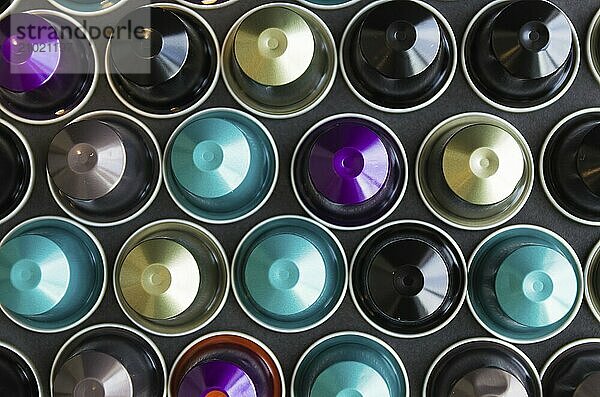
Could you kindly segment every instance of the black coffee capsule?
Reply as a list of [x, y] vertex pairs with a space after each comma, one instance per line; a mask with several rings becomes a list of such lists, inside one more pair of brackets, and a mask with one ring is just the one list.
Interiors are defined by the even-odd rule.
[[52, 396], [57, 397], [71, 396], [76, 397], [102, 396], [109, 397], [160, 397], [166, 395], [166, 367], [161, 354], [155, 344], [144, 335], [129, 327], [113, 324], [102, 324], [85, 329], [74, 336], [60, 349], [53, 364], [50, 378]]
[[29, 359], [25, 357], [22, 353], [15, 348], [4, 343], [0, 343], [0, 395], [14, 397], [33, 397], [42, 395], [42, 391], [38, 375]]
[[497, 396], [514, 397], [542, 397], [542, 388], [539, 375], [534, 365], [528, 357], [513, 346], [505, 342], [488, 338], [475, 338], [456, 343], [439, 355], [430, 368], [424, 383], [423, 397], [438, 397], [442, 396], [471, 397]]
[[468, 81], [477, 94], [488, 103], [504, 111], [522, 112], [540, 109], [556, 101], [569, 89], [575, 78], [579, 67], [580, 53], [577, 34], [570, 20], [557, 6], [546, 0], [520, 0], [516, 1], [500, 0], [489, 4], [477, 14], [468, 27], [463, 44], [463, 67]]
[[541, 157], [541, 177], [543, 186], [550, 200], [560, 212], [572, 219], [581, 223], [593, 225], [600, 225], [600, 182], [597, 171], [600, 164], [600, 109], [587, 109], [572, 114], [561, 121], [550, 133], [543, 146]]
[[219, 68], [219, 52], [217, 39], [212, 29], [204, 19], [189, 9], [172, 4], [141, 7], [128, 14], [117, 25], [116, 32], [109, 41], [106, 60], [109, 83], [117, 97], [127, 106], [138, 113], [151, 117], [164, 118], [177, 116], [191, 111], [206, 100], [216, 85]]
[[351, 271], [351, 291], [353, 300], [362, 316], [372, 325], [382, 332], [399, 337], [417, 337], [434, 333], [449, 323], [456, 315], [464, 302], [466, 291], [466, 266], [462, 252], [454, 240], [442, 230], [424, 222], [410, 220], [387, 224], [373, 232], [362, 242], [353, 259]]
[[34, 175], [33, 156], [30, 148], [24, 137], [11, 125], [0, 119], [0, 178], [3, 182], [3, 187], [0, 191], [0, 224], [11, 218], [24, 206], [32, 191]]
[[457, 49], [456, 42], [452, 29], [445, 19], [436, 9], [421, 1], [415, 0], [392, 0], [375, 2], [365, 8], [352, 20], [345, 33], [342, 42], [342, 72], [351, 89], [361, 100], [378, 109], [391, 112], [404, 112], [418, 109], [435, 101], [448, 87], [455, 72], [457, 61]]
[[543, 389], [545, 397], [593, 397], [597, 396], [600, 389], [600, 339], [584, 339], [569, 344], [558, 350], [550, 359], [545, 366], [541, 373]]
[[97, 226], [109, 226], [125, 222], [142, 213], [157, 195], [161, 179], [161, 158], [159, 145], [149, 129], [135, 118], [122, 113], [106, 111], [87, 114], [70, 123], [55, 136], [49, 147], [47, 167], [48, 178], [51, 190], [56, 201], [68, 214], [86, 224]]

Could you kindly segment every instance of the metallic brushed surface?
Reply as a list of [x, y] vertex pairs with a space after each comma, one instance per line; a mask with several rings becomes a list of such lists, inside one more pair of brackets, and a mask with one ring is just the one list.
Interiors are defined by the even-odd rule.
[[520, 143], [508, 132], [496, 126], [484, 124], [476, 124], [465, 128], [454, 135], [447, 144], [443, 153], [442, 164], [444, 176], [451, 190], [467, 202], [477, 205], [489, 205], [497, 203], [507, 198], [514, 192], [522, 178], [525, 171], [525, 161]]
[[249, 376], [244, 370], [234, 363], [217, 359], [200, 363], [189, 371], [182, 380], [176, 397], [195, 397], [199, 396], [210, 397], [225, 397], [229, 396], [242, 397], [259, 397], [252, 379]]
[[132, 378], [122, 363], [108, 354], [91, 350], [87, 350], [78, 354], [68, 360], [62, 365], [53, 382], [53, 396], [58, 397], [134, 397]]
[[200, 274], [196, 260], [190, 251], [177, 242], [167, 239], [156, 238], [144, 241], [128, 253], [121, 266], [119, 276], [120, 287], [126, 302], [139, 314], [150, 319], [167, 319], [179, 315], [189, 308], [195, 300], [200, 284]]
[[96, 120], [83, 120], [67, 126], [56, 135], [50, 145], [47, 166], [50, 176], [60, 191], [75, 199], [86, 200], [92, 200], [100, 198], [111, 192], [120, 182], [125, 172], [127, 156], [123, 142], [117, 131], [107, 124]]
[[551, 248], [533, 245], [522, 247], [509, 254], [504, 260], [497, 271], [495, 286], [496, 295], [501, 308], [514, 320], [526, 326], [537, 327], [543, 327], [556, 323], [569, 313], [577, 298], [578, 285], [577, 276], [569, 261], [562, 254]]
[[257, 83], [269, 86], [282, 86], [290, 83], [301, 77], [310, 67], [315, 51], [316, 44], [310, 26], [306, 20], [292, 9], [281, 7], [273, 7], [260, 10], [246, 18], [239, 27], [235, 37], [234, 51], [237, 62], [245, 74]]
[[393, 394], [389, 389], [385, 378], [371, 366], [364, 363], [353, 361], [343, 361], [334, 364], [326, 369], [317, 376], [311, 389], [310, 397], [341, 396], [384, 397], [391, 397]]
[[513, 375], [501, 369], [490, 367], [475, 370], [469, 373], [462, 378], [455, 384], [449, 397], [529, 397], [527, 391], [521, 382]]

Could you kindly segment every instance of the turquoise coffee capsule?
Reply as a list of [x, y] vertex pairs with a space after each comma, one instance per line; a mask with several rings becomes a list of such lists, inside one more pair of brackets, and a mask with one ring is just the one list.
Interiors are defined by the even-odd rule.
[[487, 237], [476, 249], [469, 262], [469, 305], [477, 320], [491, 333], [503, 339], [516, 343], [531, 343], [545, 340], [557, 334], [569, 325], [577, 313], [581, 304], [583, 295], [583, 277], [580, 263], [576, 254], [566, 241], [551, 231], [536, 226], [526, 225], [518, 225], [502, 229]]
[[104, 293], [106, 280], [105, 256], [96, 238], [86, 229], [67, 219], [55, 217], [40, 217], [24, 222], [11, 231], [0, 244], [0, 307], [16, 323], [30, 330], [41, 332], [59, 332], [75, 326], [90, 316], [99, 304]]
[[293, 372], [291, 397], [352, 397], [356, 396], [369, 397], [406, 397], [410, 395], [408, 377], [403, 363], [391, 347], [382, 341], [370, 335], [353, 332], [344, 332], [327, 336], [316, 342], [303, 355]]
[[265, 327], [282, 332], [298, 332], [312, 328], [327, 320], [340, 305], [347, 288], [347, 262], [342, 246], [333, 234], [317, 223], [307, 218], [296, 216], [282, 216], [270, 219], [258, 225], [247, 234], [238, 247], [233, 260], [233, 289], [238, 302], [251, 318]]
[[182, 210], [199, 220], [212, 223], [227, 223], [242, 219], [257, 211], [268, 199], [274, 189], [278, 172], [278, 155], [274, 140], [264, 125], [252, 116], [233, 109], [217, 108], [203, 111], [189, 118], [180, 125], [171, 138], [166, 149], [164, 170], [167, 187], [172, 197]]

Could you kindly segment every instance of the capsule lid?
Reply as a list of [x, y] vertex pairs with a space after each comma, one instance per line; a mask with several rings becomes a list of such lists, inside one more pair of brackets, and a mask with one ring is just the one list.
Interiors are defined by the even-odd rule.
[[48, 156], [48, 172], [59, 190], [70, 197], [82, 200], [92, 200], [100, 198], [111, 192], [120, 182], [124, 174], [127, 160], [127, 156], [123, 142], [117, 132], [107, 124], [98, 120], [83, 120], [68, 125], [56, 135], [50, 145]]
[[466, 127], [454, 135], [444, 149], [442, 163], [444, 177], [452, 191], [467, 202], [478, 205], [491, 205], [499, 202], [510, 196], [519, 184], [525, 171], [525, 161], [520, 145], [511, 134], [496, 126], [483, 124], [477, 124]]
[[366, 125], [346, 122], [347, 123], [337, 123], [321, 133], [313, 145], [309, 157], [309, 174], [312, 181], [318, 191], [331, 201], [344, 205], [352, 205], [364, 202], [376, 195], [383, 187], [390, 171], [390, 162], [387, 150], [379, 135]]
[[577, 299], [578, 283], [574, 269], [568, 260], [558, 252], [550, 248], [539, 245], [529, 245], [520, 248], [512, 252], [501, 264], [496, 275], [495, 288], [498, 301], [503, 311], [514, 320], [521, 324], [532, 327], [542, 327], [554, 324], [567, 315], [572, 309]]
[[[44, 85], [56, 73], [62, 54], [59, 36], [54, 27], [45, 19], [39, 16], [29, 14], [19, 13], [11, 15], [0, 22], [0, 41], [1, 45], [0, 70], [0, 87], [16, 92], [25, 92], [34, 90]], [[32, 27], [31, 31], [27, 29], [26, 34], [20, 31], [19, 27]], [[44, 52], [38, 49], [43, 47], [51, 50]]]
[[234, 49], [236, 61], [245, 74], [257, 83], [268, 86], [282, 86], [290, 83], [301, 77], [310, 67], [316, 50], [315, 40], [311, 28], [304, 18], [293, 10], [285, 7], [271, 7], [262, 9], [250, 15], [241, 23], [235, 37]]
[[142, 28], [126, 35], [117, 35], [111, 42], [111, 58], [116, 69], [130, 81], [141, 86], [153, 86], [167, 81], [177, 75], [183, 67], [189, 56], [190, 48], [190, 39], [184, 23], [178, 15], [170, 10], [158, 7], [142, 7], [129, 14], [126, 19], [120, 23], [121, 27], [126, 23], [129, 28], [133, 26]]
[[236, 123], [222, 118], [211, 118], [198, 119], [192, 122], [179, 132], [173, 143], [171, 157], [171, 166], [175, 177], [180, 184], [191, 193], [199, 197], [208, 198], [218, 198], [224, 196], [233, 191], [242, 184], [250, 169], [251, 155], [251, 149], [243, 131]]
[[175, 241], [163, 238], [155, 238], [144, 241], [131, 250], [124, 260], [119, 275], [120, 288], [127, 303], [134, 310], [144, 317], [163, 320], [174, 317], [182, 313], [191, 306], [197, 296], [200, 284], [200, 273], [195, 258], [189, 250]]
[[505, 397], [524, 397], [528, 396], [527, 391], [519, 379], [512, 374], [499, 368], [488, 367], [477, 369], [467, 374], [456, 383], [452, 390], [451, 396], [470, 397], [492, 396]]
[[389, 2], [386, 6], [374, 8], [365, 19], [361, 28], [359, 41], [362, 53], [369, 64], [387, 77], [397, 79], [413, 77], [424, 71], [435, 61], [442, 42], [442, 34], [439, 26], [433, 14], [425, 8], [413, 2], [403, 2]]
[[600, 389], [600, 372], [596, 372], [587, 376], [584, 381], [580, 384], [574, 392], [573, 397], [595, 397]]
[[70, 269], [69, 262], [60, 246], [50, 239], [39, 235], [22, 235], [9, 240], [0, 247], [0, 301], [2, 305], [11, 311], [24, 316], [36, 315], [44, 313], [56, 306], [66, 294], [70, 279]]
[[109, 355], [101, 352], [89, 350], [74, 356], [64, 363], [55, 377], [53, 384], [54, 395], [61, 396], [86, 397], [134, 397], [133, 383], [130, 375], [127, 370], [120, 361]]
[[291, 315], [299, 313], [307, 309], [318, 300], [325, 288], [327, 270], [324, 259], [319, 250], [311, 241], [294, 233], [285, 232], [270, 236], [258, 243], [249, 255], [245, 269], [245, 283], [250, 295], [261, 307], [270, 312], [280, 315]]
[[252, 380], [246, 372], [236, 365], [228, 361], [214, 360], [201, 363], [190, 370], [183, 378], [179, 386], [177, 397], [195, 397], [199, 396], [212, 397], [224, 397], [228, 396], [245, 397], [259, 397], [256, 388]]
[[518, 1], [512, 3], [502, 10], [494, 22], [492, 33], [492, 47], [497, 58], [508, 71], [515, 76], [526, 79], [534, 79], [548, 76], [555, 72], [566, 62], [570, 55], [573, 41], [571, 26], [565, 14], [552, 4], [544, 1]]

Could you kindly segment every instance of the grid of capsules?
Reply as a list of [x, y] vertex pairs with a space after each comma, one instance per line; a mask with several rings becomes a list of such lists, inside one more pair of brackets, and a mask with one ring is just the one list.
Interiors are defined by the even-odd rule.
[[[600, 11], [592, 20], [587, 38], [579, 37], [572, 22], [557, 5], [545, 0], [502, 0], [489, 3], [472, 18], [460, 42], [435, 3], [416, 0], [264, 2], [240, 17], [221, 43], [200, 10], [231, 6], [237, 1], [186, 1], [129, 7], [122, 2], [49, 1], [60, 11], [26, 11], [18, 1], [4, 2], [0, 29], [3, 56], [0, 60], [0, 174], [8, 185], [0, 194], [0, 224], [25, 213], [37, 178], [45, 180], [55, 202], [67, 216], [33, 217], [9, 229], [0, 243], [0, 307], [8, 319], [27, 331], [47, 335], [75, 329], [91, 318], [111, 288], [120, 309], [134, 325], [100, 324], [77, 331], [56, 353], [47, 385], [42, 385], [34, 363], [16, 348], [0, 342], [3, 375], [0, 389], [19, 395], [59, 395], [164, 396], [408, 396], [422, 393], [411, 388], [407, 367], [413, 357], [401, 357], [386, 341], [364, 332], [333, 333], [314, 342], [298, 360], [292, 374], [285, 374], [277, 357], [260, 338], [233, 331], [202, 332], [222, 312], [231, 291], [244, 313], [260, 327], [283, 335], [309, 331], [327, 322], [339, 308], [347, 293], [368, 327], [389, 338], [420, 338], [440, 332], [454, 320], [465, 302], [480, 326], [496, 338], [466, 339], [450, 346], [432, 363], [423, 381], [422, 396], [484, 396], [495, 390], [507, 395], [592, 396], [600, 385], [600, 339], [578, 340], [559, 350], [541, 371], [514, 344], [540, 343], [561, 334], [575, 319], [585, 297], [592, 312], [600, 321], [600, 245], [593, 249], [584, 271], [576, 252], [566, 240], [549, 229], [532, 225], [503, 226], [523, 209], [538, 178], [549, 201], [570, 220], [593, 227], [600, 224], [600, 183], [597, 179], [600, 108], [583, 109], [562, 119], [546, 137], [536, 168], [530, 147], [518, 128], [500, 116], [481, 112], [462, 113], [440, 122], [422, 141], [412, 170], [400, 136], [377, 117], [341, 112], [313, 124], [295, 145], [289, 170], [291, 189], [305, 215], [272, 216], [245, 233], [231, 258], [211, 230], [245, 220], [270, 203], [282, 168], [277, 142], [261, 119], [288, 120], [314, 111], [330, 92], [339, 73], [352, 93], [372, 110], [393, 114], [418, 111], [441, 99], [460, 68], [470, 88], [486, 103], [506, 113], [528, 113], [549, 107], [569, 91], [584, 61], [600, 83]], [[111, 228], [134, 221], [152, 205], [164, 184], [173, 203], [192, 220], [166, 219], [144, 225], [129, 236], [110, 264], [100, 239], [88, 228]], [[419, 220], [390, 221], [405, 197], [410, 175], [415, 175], [418, 194], [430, 213], [451, 228], [469, 231], [491, 230], [467, 260], [457, 241], [442, 228]], [[112, 34], [102, 52], [77, 18], [118, 14], [117, 28], [139, 25], [139, 36]], [[28, 126], [62, 123], [41, 157], [10, 119]], [[104, 76], [110, 90], [128, 111], [81, 112]], [[167, 367], [158, 346], [145, 334], [163, 337], [199, 336]], [[356, 7], [338, 43], [317, 11]], [[184, 117], [163, 147], [141, 117], [160, 120]], [[224, 107], [203, 108], [221, 80], [243, 111]], [[336, 233], [370, 229], [349, 259]], [[36, 34], [18, 34], [14, 26], [34, 26]], [[34, 175], [38, 163], [44, 164], [45, 178]], [[84, 36], [64, 36], [65, 27]]]

